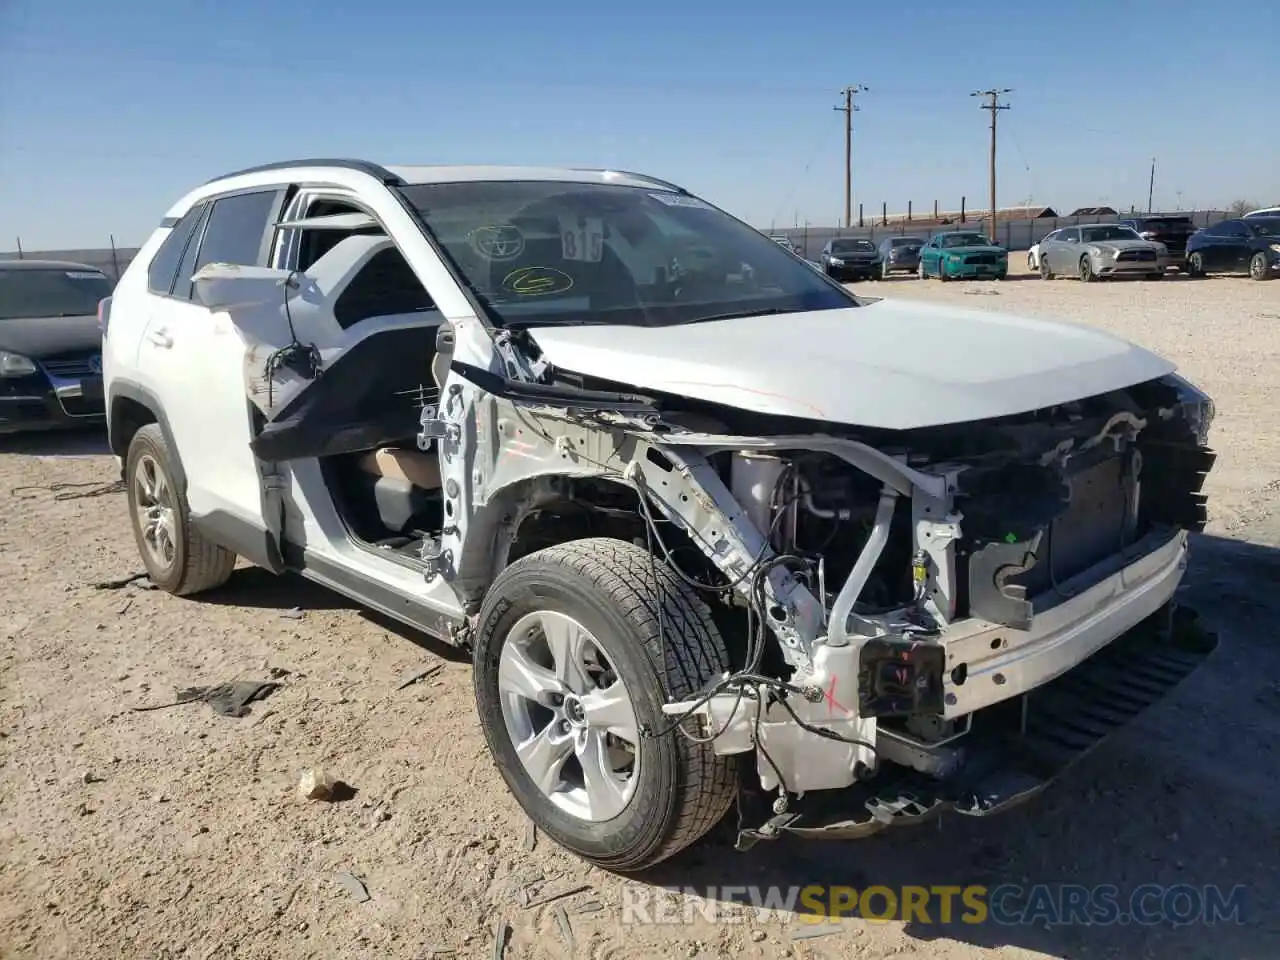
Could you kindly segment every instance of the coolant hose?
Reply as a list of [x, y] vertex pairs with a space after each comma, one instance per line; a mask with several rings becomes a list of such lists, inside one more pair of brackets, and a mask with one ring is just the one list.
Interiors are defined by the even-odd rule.
[[827, 642], [835, 647], [848, 644], [847, 622], [855, 604], [862, 592], [887, 542], [898, 496], [898, 492], [886, 484], [882, 489], [876, 511], [873, 528], [852, 570], [836, 598], [831, 611]]

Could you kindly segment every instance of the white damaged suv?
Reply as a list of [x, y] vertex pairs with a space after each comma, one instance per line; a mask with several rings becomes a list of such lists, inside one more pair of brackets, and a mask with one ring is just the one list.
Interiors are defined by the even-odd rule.
[[1212, 651], [1213, 637], [1178, 629], [1172, 600], [1187, 563], [1188, 532], [1202, 529], [1212, 403], [1159, 357], [1097, 330], [917, 303], [861, 299], [749, 226], [668, 182], [621, 171], [484, 167], [384, 167], [356, 160], [312, 160], [257, 167], [204, 184], [174, 204], [103, 305], [105, 401], [139, 548], [152, 581], [179, 596], [224, 584], [238, 557], [277, 572], [294, 571], [473, 653], [477, 713], [496, 763], [517, 801], [544, 832], [578, 855], [616, 870], [640, 870], [692, 844], [740, 802], [739, 847], [782, 834], [851, 838], [944, 812], [988, 814], [1029, 796], [1110, 732], [1159, 699]]

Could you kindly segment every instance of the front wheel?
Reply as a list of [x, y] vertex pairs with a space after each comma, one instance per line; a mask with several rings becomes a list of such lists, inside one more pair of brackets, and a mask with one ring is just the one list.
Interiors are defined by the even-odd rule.
[[1188, 255], [1186, 262], [1186, 272], [1189, 277], [1199, 278], [1205, 276], [1205, 269], [1202, 255], [1198, 251]]
[[1051, 271], [1046, 259], [1043, 256], [1039, 258], [1038, 266], [1038, 270], [1041, 280], [1052, 280], [1054, 275]]
[[1094, 282], [1097, 278], [1094, 272], [1090, 258], [1084, 255], [1079, 262], [1079, 279], [1083, 282]]
[[126, 458], [127, 497], [136, 542], [149, 579], [159, 588], [174, 595], [186, 596], [221, 586], [231, 577], [237, 556], [205, 538], [191, 523], [186, 497], [175, 481], [176, 454], [169, 446], [159, 425], [149, 424], [139, 429], [131, 439]]
[[926, 267], [922, 258], [918, 263], [917, 272], [917, 278], [924, 281], [927, 277]]
[[1268, 280], [1269, 258], [1264, 252], [1258, 252], [1251, 258], [1249, 272], [1252, 279], [1256, 281]]
[[880, 268], [880, 279], [885, 280], [889, 279], [891, 272], [888, 262], [882, 262]]
[[554, 546], [518, 559], [495, 579], [482, 605], [474, 650], [476, 700], [487, 744], [506, 783], [525, 813], [554, 841], [583, 858], [614, 871], [639, 871], [670, 857], [705, 835], [729, 810], [736, 784], [736, 762], [673, 730], [661, 704], [694, 696], [729, 667], [727, 652], [706, 605], [663, 564], [632, 543], [594, 537]]
[[1039, 269], [1040, 264], [1037, 262], [1037, 258], [1029, 251], [1027, 255], [1027, 266], [1028, 270], [1033, 272]]

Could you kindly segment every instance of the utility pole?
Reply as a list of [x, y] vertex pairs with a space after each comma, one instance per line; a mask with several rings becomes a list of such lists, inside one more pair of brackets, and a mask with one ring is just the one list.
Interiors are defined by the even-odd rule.
[[864, 85], [854, 85], [845, 88], [840, 92], [844, 98], [844, 104], [832, 108], [845, 114], [845, 191], [844, 226], [847, 230], [851, 226], [852, 208], [851, 172], [852, 142], [852, 114], [860, 109], [854, 102], [854, 97], [859, 93], [866, 92], [870, 89]]
[[992, 243], [996, 242], [996, 215], [997, 209], [996, 190], [997, 119], [999, 111], [1009, 109], [1008, 105], [999, 105], [998, 100], [1001, 95], [1012, 92], [1012, 88], [991, 89], [973, 92], [970, 96], [989, 98], [990, 102], [980, 105], [991, 113], [990, 131], [989, 180], [990, 202], [990, 226]]
[[1149, 184], [1148, 207], [1148, 214], [1152, 214], [1153, 202], [1153, 196], [1154, 180], [1156, 161], [1156, 157], [1152, 158]]

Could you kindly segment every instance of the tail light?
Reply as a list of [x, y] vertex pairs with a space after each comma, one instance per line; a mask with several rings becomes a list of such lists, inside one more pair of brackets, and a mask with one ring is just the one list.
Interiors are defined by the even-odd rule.
[[97, 311], [97, 324], [104, 338], [107, 334], [109, 320], [111, 301], [112, 297], [108, 297], [99, 301]]

